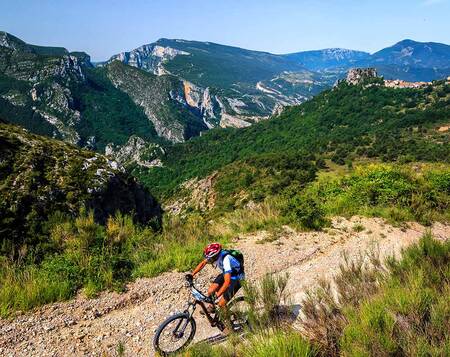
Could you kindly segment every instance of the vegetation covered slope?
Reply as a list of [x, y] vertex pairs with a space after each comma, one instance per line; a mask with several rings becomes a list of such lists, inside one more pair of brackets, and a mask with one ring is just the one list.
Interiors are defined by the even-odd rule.
[[177, 56], [165, 66], [170, 72], [205, 87], [214, 87], [223, 89], [227, 89], [234, 84], [240, 83], [249, 85], [253, 87], [258, 81], [272, 78], [276, 75], [284, 71], [300, 71], [304, 69], [301, 65], [282, 56], [264, 52], [253, 51], [235, 47], [228, 46], [207, 42], [161, 39], [157, 41], [157, 45], [172, 47], [190, 54]]
[[92, 152], [81, 150], [62, 142], [31, 134], [22, 128], [0, 123], [0, 255], [14, 259], [21, 258], [38, 259], [52, 251], [48, 235], [51, 221], [63, 217], [76, 217], [82, 209], [93, 210], [94, 218], [99, 222], [105, 222], [109, 216], [119, 212], [133, 214], [136, 221], [146, 223], [154, 218], [158, 220], [160, 210], [158, 205], [151, 195], [130, 176], [125, 173], [116, 163]]
[[174, 142], [181, 142], [194, 136], [198, 136], [201, 131], [208, 129], [200, 117], [200, 113], [197, 108], [191, 108], [186, 104], [183, 83], [176, 77], [169, 75], [157, 76], [126, 65], [118, 61], [115, 61], [104, 67], [104, 71], [109, 79], [118, 89], [127, 94], [133, 101], [137, 105], [143, 108], [144, 112], [153, 124], [159, 136]]
[[437, 131], [441, 125], [448, 124], [450, 116], [450, 86], [443, 82], [438, 82], [424, 89], [391, 89], [375, 83], [356, 85], [342, 83], [337, 87], [321, 94], [302, 105], [288, 108], [280, 115], [269, 120], [244, 129], [212, 130], [185, 143], [167, 148], [163, 161], [163, 167], [146, 170], [136, 170], [136, 174], [145, 183], [156, 189], [161, 194], [167, 194], [183, 181], [196, 177], [203, 177], [218, 169], [238, 160], [244, 160], [261, 154], [294, 155], [306, 157], [329, 158], [340, 165], [355, 159], [376, 158], [386, 161], [441, 161], [448, 162], [450, 156], [449, 131]]
[[169, 76], [154, 77], [143, 71], [114, 64], [106, 68], [93, 68], [88, 55], [84, 53], [70, 53], [63, 49], [58, 49], [32, 46], [6, 33], [0, 33], [0, 115], [9, 121], [20, 125], [36, 133], [62, 139], [68, 142], [99, 151], [103, 151], [108, 144], [125, 145], [132, 134], [148, 142], [160, 143], [166, 140], [182, 141], [206, 128], [199, 112], [189, 107], [182, 92], [182, 83]]

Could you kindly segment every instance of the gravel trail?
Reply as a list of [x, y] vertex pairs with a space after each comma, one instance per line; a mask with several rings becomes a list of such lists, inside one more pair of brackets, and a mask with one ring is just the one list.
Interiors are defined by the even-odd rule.
[[[170, 314], [183, 310], [189, 294], [184, 286], [183, 273], [168, 272], [154, 278], [139, 279], [128, 285], [125, 293], [106, 292], [94, 299], [87, 299], [81, 295], [70, 301], [51, 304], [27, 313], [21, 314], [9, 320], [0, 319], [0, 356], [116, 356], [119, 344], [124, 346], [124, 356], [150, 356], [154, 354], [151, 343], [156, 327]], [[245, 254], [247, 279], [254, 281], [259, 279], [267, 272], [289, 273], [288, 289], [291, 296], [292, 303], [300, 309], [305, 290], [313, 286], [319, 278], [332, 276], [338, 269], [343, 260], [343, 252], [352, 260], [370, 249], [379, 250], [381, 256], [398, 255], [403, 248], [419, 240], [426, 228], [414, 222], [404, 227], [394, 227], [377, 218], [354, 217], [350, 219], [335, 218], [330, 229], [325, 232], [296, 232], [286, 226], [275, 236], [263, 231], [238, 237], [234, 246]], [[196, 341], [218, 335], [218, 330], [210, 327], [205, 319], [196, 312], [197, 330]], [[450, 239], [450, 225], [436, 223], [431, 229], [437, 239]], [[218, 273], [211, 268], [206, 268], [195, 282], [205, 289], [211, 279]], [[360, 232], [353, 230], [356, 224], [363, 226], [364, 230]]]

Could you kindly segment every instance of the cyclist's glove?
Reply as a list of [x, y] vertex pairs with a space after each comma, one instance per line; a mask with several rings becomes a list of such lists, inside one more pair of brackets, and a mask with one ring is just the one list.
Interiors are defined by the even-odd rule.
[[186, 274], [185, 277], [186, 281], [191, 282], [193, 281], [193, 275], [189, 273], [190, 274]]

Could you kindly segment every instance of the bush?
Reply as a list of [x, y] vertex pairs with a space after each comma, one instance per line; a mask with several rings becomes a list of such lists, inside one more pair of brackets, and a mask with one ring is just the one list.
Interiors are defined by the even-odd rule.
[[327, 220], [325, 217], [325, 212], [322, 207], [320, 203], [315, 199], [309, 195], [303, 195], [299, 194], [289, 199], [284, 209], [284, 215], [288, 217], [292, 222], [297, 224], [304, 228], [309, 229], [319, 230], [326, 226]]
[[288, 275], [277, 276], [270, 274], [266, 274], [259, 284], [251, 284], [247, 282], [244, 285], [244, 295], [250, 309], [247, 312], [252, 330], [263, 330], [274, 327], [278, 328], [282, 326], [286, 319], [290, 319], [292, 313], [289, 307], [289, 297], [286, 290], [288, 279]]

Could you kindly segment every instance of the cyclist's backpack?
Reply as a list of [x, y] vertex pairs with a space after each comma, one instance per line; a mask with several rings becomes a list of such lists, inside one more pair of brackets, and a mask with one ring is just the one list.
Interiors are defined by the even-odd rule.
[[235, 274], [239, 274], [243, 272], [244, 270], [244, 256], [241, 251], [233, 249], [229, 249], [231, 250], [226, 250], [226, 255], [230, 255], [236, 259], [237, 259], [240, 265], [240, 267], [239, 271], [235, 272]]

